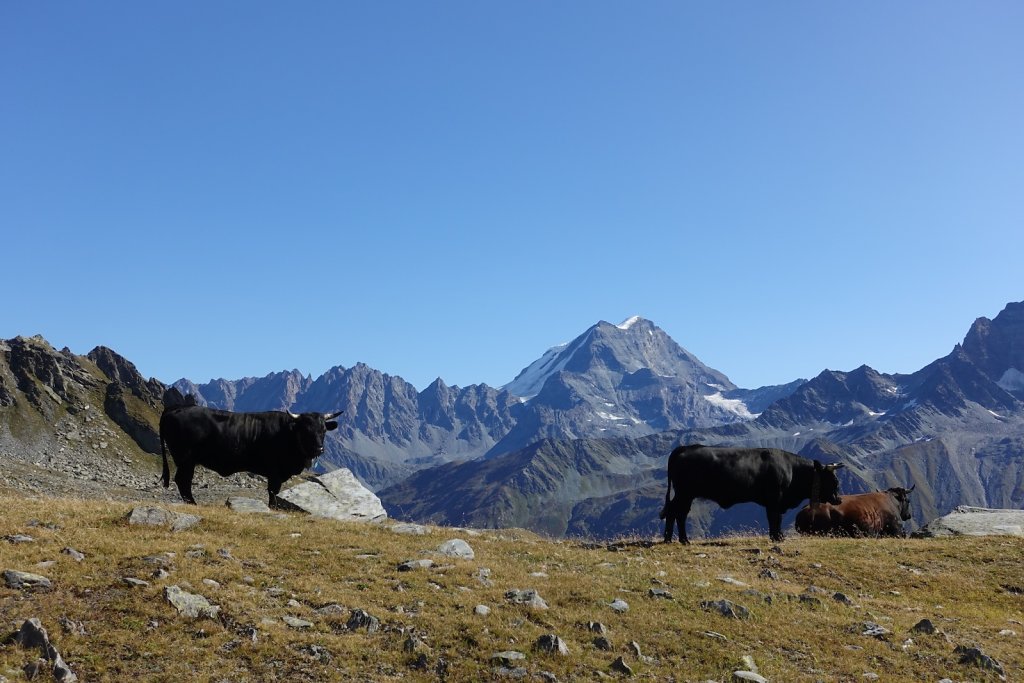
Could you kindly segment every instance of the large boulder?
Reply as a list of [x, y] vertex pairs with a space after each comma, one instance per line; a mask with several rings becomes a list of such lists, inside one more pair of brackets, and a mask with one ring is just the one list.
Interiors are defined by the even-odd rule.
[[387, 514], [377, 496], [358, 481], [349, 469], [340, 468], [328, 473], [311, 477], [307, 480], [280, 493], [279, 498], [296, 507], [314, 516], [335, 519], [342, 521], [367, 521], [379, 522], [387, 519]]
[[999, 535], [1024, 536], [1024, 510], [1014, 509], [995, 509], [965, 506], [958, 506], [948, 514], [933, 520], [913, 534], [916, 537], [930, 537], [964, 535], [984, 536]]

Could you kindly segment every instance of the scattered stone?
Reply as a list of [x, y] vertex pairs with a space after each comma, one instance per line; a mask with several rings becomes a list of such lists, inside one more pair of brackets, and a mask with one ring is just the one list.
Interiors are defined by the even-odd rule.
[[217, 550], [217, 555], [223, 559], [228, 560], [233, 560], [235, 559], [232, 554], [231, 550], [227, 548], [222, 548]]
[[806, 593], [798, 595], [799, 602], [810, 607], [815, 609], [825, 607], [823, 602], [819, 597]]
[[564, 640], [555, 634], [546, 634], [539, 637], [534, 645], [534, 649], [540, 651], [565, 656], [569, 655], [569, 650]]
[[77, 550], [70, 547], [66, 547], [62, 549], [61, 553], [69, 556], [77, 562], [81, 562], [85, 559], [85, 555]]
[[6, 584], [9, 588], [18, 589], [34, 590], [39, 589], [50, 589], [52, 584], [49, 579], [41, 575], [9, 569], [3, 572], [3, 576]]
[[848, 596], [841, 592], [837, 592], [833, 594], [833, 600], [842, 604], [849, 606], [853, 606], [853, 602]]
[[749, 609], [725, 599], [716, 601], [701, 601], [701, 607], [706, 611], [717, 612], [723, 616], [728, 618], [741, 619], [748, 619], [750, 615]]
[[1018, 634], [1016, 631], [1009, 629], [1003, 629], [998, 632], [998, 635], [1002, 637], [1014, 637]]
[[514, 604], [525, 605], [532, 608], [539, 609], [549, 609], [546, 602], [534, 589], [523, 590], [513, 589], [505, 593], [505, 598]]
[[627, 664], [622, 656], [619, 656], [610, 666], [612, 671], [628, 676], [633, 676], [633, 669]]
[[309, 621], [289, 615], [282, 616], [282, 620], [287, 625], [293, 629], [300, 630], [309, 629], [313, 627], [313, 623]]
[[890, 633], [889, 630], [874, 622], [864, 622], [862, 625], [861, 636], [872, 637], [882, 639]]
[[603, 635], [608, 633], [608, 629], [603, 623], [591, 621], [586, 624], [586, 627], [589, 631]]
[[255, 499], [242, 496], [231, 496], [226, 501], [226, 506], [233, 511], [243, 514], [263, 514], [272, 512], [268, 504], [260, 500]]
[[866, 672], [861, 676], [866, 680], [879, 680], [880, 676], [876, 673], [872, 672]]
[[475, 553], [468, 543], [461, 539], [453, 539], [443, 543], [437, 548], [437, 552], [447, 557], [470, 560], [474, 559]]
[[176, 585], [164, 587], [164, 598], [177, 609], [179, 613], [187, 617], [217, 619], [221, 607], [209, 603], [205, 597], [186, 592]]
[[670, 600], [674, 598], [673, 594], [669, 591], [665, 589], [657, 588], [651, 588], [648, 592], [649, 597], [656, 598], [666, 599]]
[[608, 605], [611, 609], [619, 613], [623, 613], [629, 610], [629, 606], [627, 602], [621, 599], [616, 599]]
[[1005, 677], [1005, 673], [1001, 664], [975, 647], [956, 646], [954, 653], [960, 656], [959, 663], [963, 665], [973, 665], [984, 669], [993, 671], [1001, 677]]
[[420, 559], [418, 560], [410, 560], [400, 563], [397, 567], [398, 571], [403, 572], [412, 571], [418, 569], [428, 569], [435, 565], [432, 559]]
[[49, 668], [55, 681], [63, 683], [75, 683], [78, 679], [49, 639], [47, 632], [38, 619], [34, 618], [25, 621], [13, 640], [25, 648], [38, 648], [41, 654], [40, 658], [29, 664], [23, 669], [30, 680]]
[[748, 589], [741, 592], [742, 595], [754, 598], [769, 605], [774, 603], [775, 599], [773, 595], [761, 592], [755, 589]]
[[760, 571], [758, 576], [763, 579], [772, 580], [774, 581], [779, 579], [778, 573], [773, 570], [769, 568], [765, 568]]
[[18, 544], [29, 543], [36, 542], [34, 538], [30, 536], [21, 534], [15, 534], [11, 535], [6, 535], [1, 538], [12, 544]]
[[717, 639], [725, 641], [728, 641], [728, 638], [724, 635], [717, 632], [711, 631], [706, 631], [702, 634], [710, 638]]
[[342, 614], [347, 611], [345, 607], [337, 603], [330, 603], [314, 610], [316, 614], [325, 616]]
[[739, 670], [733, 672], [732, 677], [733, 681], [744, 683], [768, 683], [768, 679], [753, 671], [747, 671]]
[[747, 654], [742, 656], [740, 660], [745, 670], [755, 673], [759, 673], [759, 669], [757, 666], [755, 661], [751, 655]]
[[525, 661], [527, 656], [523, 653], [515, 651], [503, 651], [494, 654], [490, 657], [492, 661], [496, 661], [507, 667], [513, 667], [518, 662]]
[[493, 583], [490, 579], [491, 573], [491, 569], [480, 567], [477, 571], [474, 577], [479, 583], [485, 587], [492, 587]]
[[909, 631], [913, 633], [933, 635], [938, 631], [931, 620], [926, 618], [916, 623]]
[[719, 581], [727, 584], [742, 588], [748, 587], [748, 584], [738, 580], [733, 577], [727, 575], [716, 577]]
[[58, 621], [64, 633], [74, 635], [86, 635], [86, 630], [82, 621], [74, 621], [66, 616], [61, 616]]
[[346, 628], [351, 631], [361, 629], [365, 629], [368, 634], [376, 633], [380, 628], [380, 620], [361, 609], [355, 609], [350, 611], [350, 618], [346, 624]]
[[607, 637], [603, 636], [598, 636], [592, 641], [595, 647], [600, 650], [607, 651], [612, 651], [614, 648], [612, 643]]
[[393, 533], [405, 535], [414, 535], [418, 536], [431, 534], [431, 530], [427, 527], [422, 525], [410, 523], [399, 523], [391, 526], [390, 529]]
[[123, 577], [122, 581], [129, 586], [138, 588], [150, 586], [149, 582], [139, 579], [132, 577]]
[[202, 521], [200, 516], [189, 514], [179, 514], [156, 506], [137, 506], [128, 514], [127, 518], [129, 525], [144, 526], [161, 526], [168, 527], [175, 532], [183, 531], [194, 527]]
[[333, 655], [328, 649], [316, 644], [310, 644], [302, 650], [312, 658], [325, 665], [330, 664], [333, 660]]
[[483, 604], [479, 604], [474, 608], [474, 612], [476, 615], [485, 617], [491, 614], [491, 608]]

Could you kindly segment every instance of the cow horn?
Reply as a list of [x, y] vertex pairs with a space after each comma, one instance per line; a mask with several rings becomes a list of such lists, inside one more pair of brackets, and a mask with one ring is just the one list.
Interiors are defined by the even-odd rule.
[[826, 469], [833, 471], [845, 467], [844, 463], [836, 462], [837, 463], [832, 463], [826, 466]]
[[915, 483], [908, 489], [906, 491], [908, 494], [913, 491], [916, 487], [916, 483]]
[[335, 418], [343, 414], [345, 410], [342, 410], [332, 414], [328, 414], [324, 416], [325, 420], [330, 420]]

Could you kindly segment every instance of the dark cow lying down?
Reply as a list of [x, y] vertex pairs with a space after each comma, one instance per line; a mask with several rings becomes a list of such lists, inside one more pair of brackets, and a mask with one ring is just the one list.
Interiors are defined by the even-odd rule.
[[174, 388], [165, 393], [165, 408], [160, 421], [160, 435], [163, 460], [163, 485], [169, 488], [168, 448], [176, 466], [175, 481], [183, 501], [193, 504], [192, 485], [195, 466], [200, 465], [226, 476], [240, 472], [250, 472], [267, 478], [270, 506], [277, 506], [277, 495], [286, 480], [312, 466], [314, 460], [321, 455], [326, 432], [337, 428], [338, 423], [331, 420], [341, 414], [304, 413], [297, 415], [284, 412], [238, 413], [197, 406], [193, 397], [186, 399]]
[[[727, 509], [736, 503], [753, 502], [765, 506], [772, 540], [782, 540], [781, 522], [783, 513], [811, 497], [813, 491], [819, 498], [838, 504], [840, 500], [838, 495], [839, 483], [835, 472], [842, 464], [823, 465], [784, 450], [763, 448], [718, 448], [694, 444], [675, 448], [669, 456], [667, 470], [668, 486], [665, 505], [660, 515], [665, 521], [665, 543], [672, 540], [674, 522], [678, 524], [680, 542], [689, 543], [684, 525], [694, 498], [708, 499]], [[671, 496], [674, 487], [676, 496]]]
[[905, 536], [902, 522], [911, 519], [909, 496], [916, 486], [909, 489], [898, 487], [889, 488], [885, 491], [843, 496], [840, 505], [813, 502], [800, 510], [795, 521], [795, 529], [802, 534], [857, 536]]

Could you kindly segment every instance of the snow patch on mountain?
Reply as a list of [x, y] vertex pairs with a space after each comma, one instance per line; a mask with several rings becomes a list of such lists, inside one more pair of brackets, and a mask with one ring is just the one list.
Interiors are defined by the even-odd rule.
[[1015, 368], [1011, 367], [1005, 371], [997, 383], [1001, 388], [1007, 391], [1014, 392], [1024, 391], [1024, 373]]
[[617, 327], [622, 330], [628, 330], [635, 324], [643, 319], [642, 317], [637, 315], [629, 318], [616, 326]]
[[757, 415], [751, 413], [746, 404], [742, 400], [736, 399], [727, 399], [720, 391], [713, 394], [704, 396], [705, 400], [719, 407], [729, 411], [737, 415], [742, 418], [751, 420], [756, 419]]

